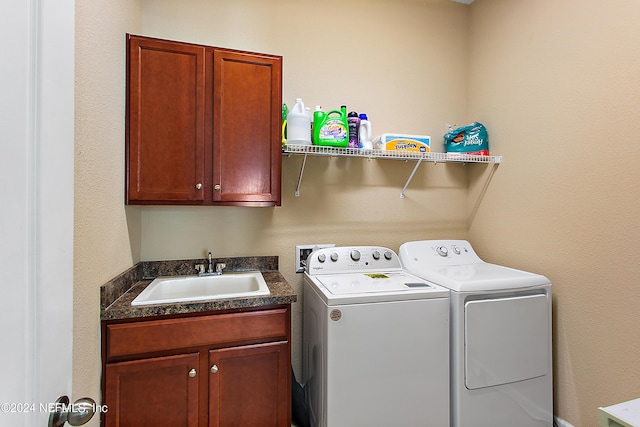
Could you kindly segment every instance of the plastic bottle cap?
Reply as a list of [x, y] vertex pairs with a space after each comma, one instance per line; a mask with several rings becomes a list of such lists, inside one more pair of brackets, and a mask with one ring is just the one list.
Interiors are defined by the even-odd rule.
[[360, 119], [363, 120], [368, 120], [366, 113], [361, 113], [359, 116]]

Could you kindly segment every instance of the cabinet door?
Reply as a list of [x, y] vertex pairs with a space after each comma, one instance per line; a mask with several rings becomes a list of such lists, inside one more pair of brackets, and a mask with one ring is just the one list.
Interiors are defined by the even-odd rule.
[[282, 155], [281, 150], [282, 58], [277, 56], [246, 53], [215, 48], [213, 55], [214, 102], [213, 107], [213, 201], [217, 204], [268, 206], [280, 205]]
[[291, 382], [289, 346], [287, 341], [274, 343], [209, 351], [210, 366], [209, 393], [209, 427], [289, 427], [291, 423]]
[[105, 395], [103, 400], [108, 408], [103, 424], [108, 427], [144, 427], [175, 426], [198, 427], [198, 361], [198, 353], [181, 355], [107, 364], [105, 372]]
[[164, 202], [194, 202], [204, 200], [205, 131], [204, 126], [205, 104], [205, 47], [195, 45], [128, 35], [127, 80], [127, 118], [126, 145], [127, 203]]

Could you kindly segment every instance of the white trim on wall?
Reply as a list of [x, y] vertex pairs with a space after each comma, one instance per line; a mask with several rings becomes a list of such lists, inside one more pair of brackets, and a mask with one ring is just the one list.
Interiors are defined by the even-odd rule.
[[566, 421], [558, 417], [555, 417], [554, 415], [554, 420], [556, 427], [574, 427], [573, 425]]

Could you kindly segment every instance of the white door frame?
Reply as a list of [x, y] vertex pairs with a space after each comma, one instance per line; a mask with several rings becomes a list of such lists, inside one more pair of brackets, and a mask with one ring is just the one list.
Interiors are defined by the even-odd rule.
[[3, 265], [0, 291], [0, 425], [43, 427], [47, 425], [51, 404], [61, 395], [71, 395], [72, 374], [73, 263], [74, 68], [75, 0], [10, 0], [0, 3], [0, 37], [3, 54], [3, 65], [0, 70], [0, 194], [3, 200], [0, 216], [0, 261]]

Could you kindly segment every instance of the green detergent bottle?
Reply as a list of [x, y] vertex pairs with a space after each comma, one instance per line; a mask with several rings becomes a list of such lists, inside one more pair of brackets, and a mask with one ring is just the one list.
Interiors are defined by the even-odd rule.
[[283, 148], [286, 144], [287, 134], [287, 118], [289, 111], [288, 107], [286, 103], [282, 103], [282, 129], [281, 133], [282, 139], [282, 144]]
[[323, 146], [344, 147], [348, 147], [348, 127], [346, 106], [341, 106], [341, 110], [333, 110], [326, 113], [318, 109], [314, 113], [313, 138], [313, 144]]

